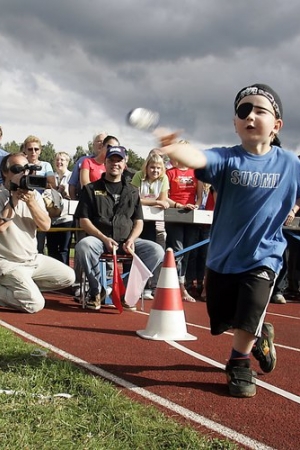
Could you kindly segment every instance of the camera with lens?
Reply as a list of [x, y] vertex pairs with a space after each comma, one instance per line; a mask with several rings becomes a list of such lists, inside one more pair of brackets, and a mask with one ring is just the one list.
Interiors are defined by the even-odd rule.
[[29, 170], [29, 174], [25, 175], [25, 174], [20, 178], [19, 185], [15, 183], [11, 182], [10, 185], [10, 190], [15, 191], [19, 188], [20, 189], [28, 190], [41, 189], [46, 189], [47, 185], [47, 176], [41, 176], [33, 174], [34, 172], [42, 169], [42, 167], [38, 165], [32, 164], [27, 164], [23, 166], [18, 164], [16, 164], [10, 167], [10, 171], [15, 174], [21, 173]]

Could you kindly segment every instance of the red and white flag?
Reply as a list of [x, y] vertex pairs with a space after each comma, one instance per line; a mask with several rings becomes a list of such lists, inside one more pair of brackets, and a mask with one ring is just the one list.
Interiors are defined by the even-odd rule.
[[114, 306], [118, 309], [121, 314], [123, 310], [123, 309], [121, 301], [121, 297], [124, 296], [125, 292], [126, 289], [122, 278], [120, 274], [118, 265], [117, 261], [117, 257], [115, 247], [113, 249], [113, 280], [112, 291], [111, 295]]
[[148, 279], [153, 276], [152, 272], [148, 269], [138, 256], [134, 253], [132, 253], [133, 259], [131, 269], [129, 275], [125, 296], [125, 302], [130, 306], [134, 306], [138, 301], [143, 291], [145, 286]]

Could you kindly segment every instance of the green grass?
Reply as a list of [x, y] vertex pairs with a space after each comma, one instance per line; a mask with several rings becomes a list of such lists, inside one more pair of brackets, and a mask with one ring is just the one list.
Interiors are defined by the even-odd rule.
[[[132, 401], [111, 384], [77, 367], [71, 363], [57, 358], [52, 353], [38, 354], [38, 347], [24, 341], [9, 331], [0, 327], [1, 356], [0, 361], [0, 389], [15, 391], [14, 395], [0, 394], [0, 450], [54, 450], [58, 449], [95, 450], [158, 450], [237, 449], [237, 447], [227, 441], [211, 440], [201, 436], [190, 427], [184, 427], [159, 412], [153, 407], [147, 407]], [[59, 393], [72, 394], [71, 398], [52, 397]]]

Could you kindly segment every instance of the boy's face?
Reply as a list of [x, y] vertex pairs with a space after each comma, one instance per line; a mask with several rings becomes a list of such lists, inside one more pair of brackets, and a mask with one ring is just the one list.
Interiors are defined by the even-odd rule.
[[236, 114], [234, 120], [236, 130], [241, 139], [242, 143], [248, 145], [253, 146], [261, 144], [270, 144], [274, 136], [281, 128], [283, 124], [282, 119], [276, 119], [272, 105], [268, 99], [261, 95], [250, 95], [242, 99], [238, 105]]

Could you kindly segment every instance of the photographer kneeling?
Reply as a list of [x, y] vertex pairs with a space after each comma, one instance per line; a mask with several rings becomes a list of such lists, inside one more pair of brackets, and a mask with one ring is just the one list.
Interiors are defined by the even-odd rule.
[[[51, 225], [51, 220], [46, 210], [41, 194], [34, 189], [23, 189], [30, 186], [27, 183], [29, 171], [27, 167], [28, 161], [22, 152], [5, 156], [1, 163], [1, 170], [4, 182], [4, 186], [0, 189], [0, 306], [19, 310], [30, 313], [34, 313], [43, 309], [46, 301], [40, 291], [57, 290], [65, 288], [73, 284], [75, 280], [74, 270], [61, 262], [37, 252], [37, 241], [36, 236], [37, 228], [43, 231], [48, 231]], [[17, 186], [21, 185], [23, 190]]]

